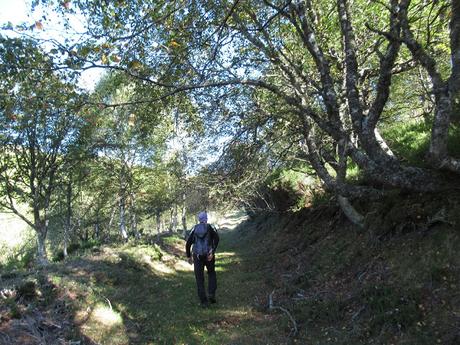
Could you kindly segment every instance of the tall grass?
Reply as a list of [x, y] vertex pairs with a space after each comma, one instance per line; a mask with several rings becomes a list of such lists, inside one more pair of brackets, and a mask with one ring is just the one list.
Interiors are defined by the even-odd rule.
[[[382, 130], [384, 138], [386, 139], [390, 147], [398, 158], [412, 165], [419, 166], [426, 166], [425, 157], [429, 147], [431, 132], [431, 123], [423, 121], [411, 121], [413, 122], [397, 123], [387, 126]], [[460, 157], [460, 127], [454, 125], [449, 129], [448, 146], [449, 154], [455, 157]]]

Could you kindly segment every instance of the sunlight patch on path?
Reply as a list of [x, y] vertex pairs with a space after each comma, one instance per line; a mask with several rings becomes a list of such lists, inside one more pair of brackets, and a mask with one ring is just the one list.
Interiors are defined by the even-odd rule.
[[103, 305], [97, 305], [95, 309], [93, 311], [90, 318], [94, 318], [95, 321], [108, 327], [112, 327], [117, 325], [121, 325], [123, 322], [121, 315], [112, 309], [107, 306]]
[[236, 253], [234, 252], [220, 252], [222, 253], [218, 253], [219, 258], [224, 259], [228, 258], [232, 258], [236, 256]]
[[154, 273], [165, 275], [170, 275], [175, 273], [175, 270], [170, 267], [164, 263], [160, 261], [153, 261], [150, 263], [150, 267], [156, 272]]
[[151, 256], [144, 253], [141, 257], [141, 262], [148, 265], [155, 273], [162, 275], [169, 275], [175, 273], [174, 269], [167, 265], [167, 262], [172, 259], [168, 256], [165, 260], [160, 261], [156, 259], [152, 260]]
[[176, 271], [189, 272], [193, 271], [193, 265], [189, 264], [187, 261], [181, 260], [179, 260], [175, 263], [174, 268]]
[[219, 229], [226, 230], [232, 230], [236, 228], [239, 224], [248, 219], [248, 217], [245, 211], [240, 210], [236, 210], [226, 214], [226, 215], [217, 221], [216, 223]]
[[98, 304], [91, 313], [89, 317], [80, 327], [82, 334], [92, 339], [98, 339], [98, 343], [101, 344], [122, 345], [129, 344], [129, 340], [123, 322], [121, 315], [106, 305]]

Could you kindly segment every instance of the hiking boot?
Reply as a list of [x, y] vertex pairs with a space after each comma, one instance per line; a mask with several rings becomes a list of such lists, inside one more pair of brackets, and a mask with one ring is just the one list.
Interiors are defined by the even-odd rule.
[[213, 304], [217, 303], [216, 299], [213, 295], [212, 298], [210, 295], [209, 300], [209, 301], [212, 305]]

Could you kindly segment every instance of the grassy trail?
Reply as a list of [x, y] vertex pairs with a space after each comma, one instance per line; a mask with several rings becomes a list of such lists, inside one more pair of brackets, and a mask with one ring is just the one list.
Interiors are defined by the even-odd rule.
[[82, 343], [115, 345], [134, 344], [214, 344], [218, 345], [227, 344], [284, 344], [286, 339], [287, 320], [280, 314], [270, 312], [264, 307], [267, 297], [263, 289], [264, 274], [254, 270], [251, 264], [254, 259], [251, 247], [253, 243], [237, 226], [244, 219], [236, 212], [219, 225], [220, 241], [216, 262], [218, 285], [217, 295], [218, 303], [205, 309], [199, 306], [192, 266], [184, 260], [184, 241], [178, 238], [165, 238], [166, 251], [161, 251], [160, 260], [155, 259], [155, 247], [149, 246], [126, 246], [119, 248], [106, 248], [93, 256], [79, 259], [49, 273], [48, 279], [67, 291], [65, 298], [71, 298], [74, 310], [72, 323], [76, 326], [73, 339], [80, 339]]

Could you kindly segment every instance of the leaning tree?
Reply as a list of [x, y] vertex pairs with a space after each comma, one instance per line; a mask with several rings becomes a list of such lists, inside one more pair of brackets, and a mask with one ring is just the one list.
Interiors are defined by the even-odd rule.
[[[195, 0], [173, 1], [121, 1], [111, 2], [89, 0], [72, 3], [87, 19], [87, 38], [70, 47], [58, 46], [68, 57], [67, 63], [85, 68], [101, 67], [122, 70], [143, 85], [149, 85], [162, 91], [161, 95], [155, 92], [155, 98], [167, 97], [179, 92], [187, 92], [200, 104], [207, 108], [210, 98], [220, 100], [242, 86], [256, 93], [267, 93], [281, 105], [285, 119], [284, 127], [289, 129], [297, 142], [293, 149], [300, 150], [328, 189], [336, 193], [344, 210], [355, 223], [363, 221], [347, 200], [351, 197], [379, 197], [385, 188], [402, 188], [411, 190], [430, 191], [440, 188], [439, 169], [459, 170], [458, 160], [450, 156], [447, 149], [447, 140], [459, 103], [458, 59], [460, 18], [458, 1], [390, 0], [386, 1], [338, 0], [333, 2], [304, 0], [222, 1]], [[428, 116], [432, 127], [428, 158], [433, 170], [406, 164], [392, 152], [380, 130], [390, 108], [408, 101], [401, 96], [415, 88], [432, 104], [433, 113]], [[356, 165], [366, 178], [366, 184], [349, 183], [349, 164]], [[227, 125], [242, 126], [225, 113], [217, 121], [228, 120]], [[280, 112], [272, 108], [270, 121], [263, 123], [260, 127], [278, 120]], [[412, 85], [400, 81], [413, 78], [415, 74], [420, 75], [420, 83]], [[58, 6], [63, 15], [77, 11], [68, 6]], [[203, 89], [208, 89], [208, 103], [203, 97]], [[405, 121], [403, 113], [392, 120]]]

